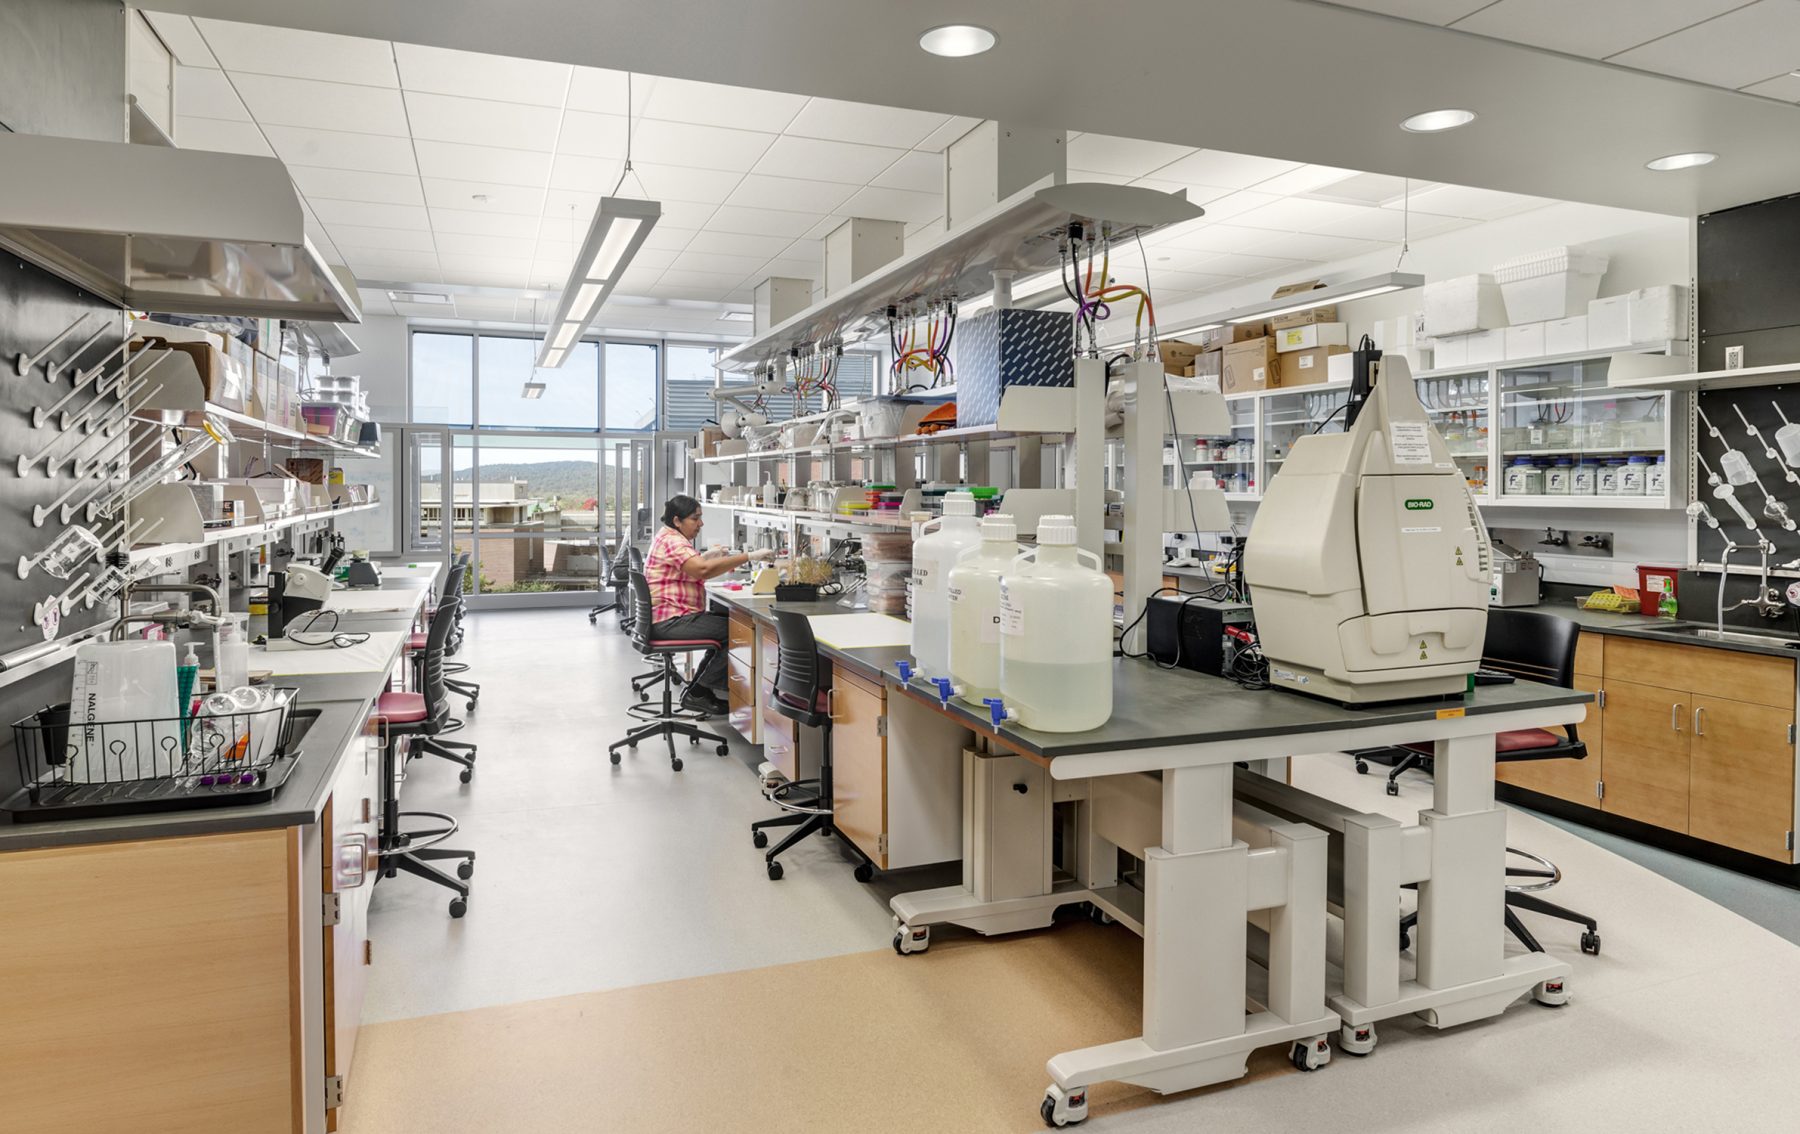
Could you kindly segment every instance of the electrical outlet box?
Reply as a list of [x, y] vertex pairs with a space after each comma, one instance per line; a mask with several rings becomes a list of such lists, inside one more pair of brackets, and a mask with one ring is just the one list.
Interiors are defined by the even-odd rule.
[[1739, 345], [1725, 347], [1725, 369], [1730, 370], [1741, 369], [1744, 365], [1744, 347]]

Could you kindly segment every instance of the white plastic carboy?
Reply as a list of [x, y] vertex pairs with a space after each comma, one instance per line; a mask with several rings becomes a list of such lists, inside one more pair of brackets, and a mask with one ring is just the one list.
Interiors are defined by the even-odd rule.
[[949, 615], [947, 593], [948, 576], [963, 550], [977, 545], [981, 540], [973, 495], [965, 490], [953, 490], [944, 496], [941, 517], [924, 523], [914, 544], [909, 592], [910, 644], [913, 662], [899, 664], [902, 680], [909, 680], [915, 675], [935, 677], [949, 676]]
[[944, 703], [953, 695], [979, 706], [1000, 693], [1000, 578], [1021, 551], [1016, 541], [1016, 523], [1010, 515], [991, 515], [980, 522], [981, 543], [966, 549], [948, 575], [947, 592], [949, 615], [949, 678], [932, 678]]
[[1044, 516], [1038, 527], [1038, 547], [1017, 556], [999, 580], [1001, 648], [1000, 697], [986, 700], [995, 726], [1010, 718], [1029, 728], [1049, 732], [1077, 732], [1097, 728], [1110, 718], [1113, 704], [1113, 585], [1096, 554], [1077, 547], [1073, 516]]

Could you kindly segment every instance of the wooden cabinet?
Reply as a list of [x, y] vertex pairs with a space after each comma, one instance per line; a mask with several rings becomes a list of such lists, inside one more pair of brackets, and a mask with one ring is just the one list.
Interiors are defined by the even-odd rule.
[[1794, 711], [1710, 697], [1694, 697], [1690, 737], [1691, 771], [1688, 832], [1695, 837], [1782, 862], [1793, 859], [1788, 840], [1794, 817]]
[[1692, 696], [1685, 691], [1608, 678], [1603, 722], [1609, 742], [1604, 771], [1602, 810], [1678, 832], [1687, 832], [1690, 772], [1687, 715], [1692, 707]]
[[886, 696], [880, 684], [852, 674], [840, 665], [834, 669], [831, 695], [832, 717], [834, 826], [873, 862], [878, 869], [887, 869], [887, 791]]

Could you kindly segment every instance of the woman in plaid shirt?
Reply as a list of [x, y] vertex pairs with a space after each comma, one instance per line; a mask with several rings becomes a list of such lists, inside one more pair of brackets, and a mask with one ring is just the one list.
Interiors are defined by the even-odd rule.
[[652, 639], [708, 640], [714, 643], [682, 698], [683, 707], [715, 714], [727, 711], [725, 645], [729, 625], [726, 615], [708, 610], [704, 581], [722, 575], [750, 562], [775, 558], [772, 550], [763, 549], [744, 554], [700, 553], [694, 544], [703, 523], [699, 501], [680, 493], [666, 503], [660, 526], [646, 556], [645, 573], [652, 601]]

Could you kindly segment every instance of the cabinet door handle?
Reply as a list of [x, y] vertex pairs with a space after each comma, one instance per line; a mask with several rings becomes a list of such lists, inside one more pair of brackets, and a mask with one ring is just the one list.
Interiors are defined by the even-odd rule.
[[1697, 736], [1703, 736], [1703, 718], [1704, 706], [1697, 706], [1694, 711], [1693, 716], [1693, 733]]
[[1680, 703], [1673, 703], [1671, 706], [1671, 729], [1679, 733], [1679, 715], [1682, 707]]

